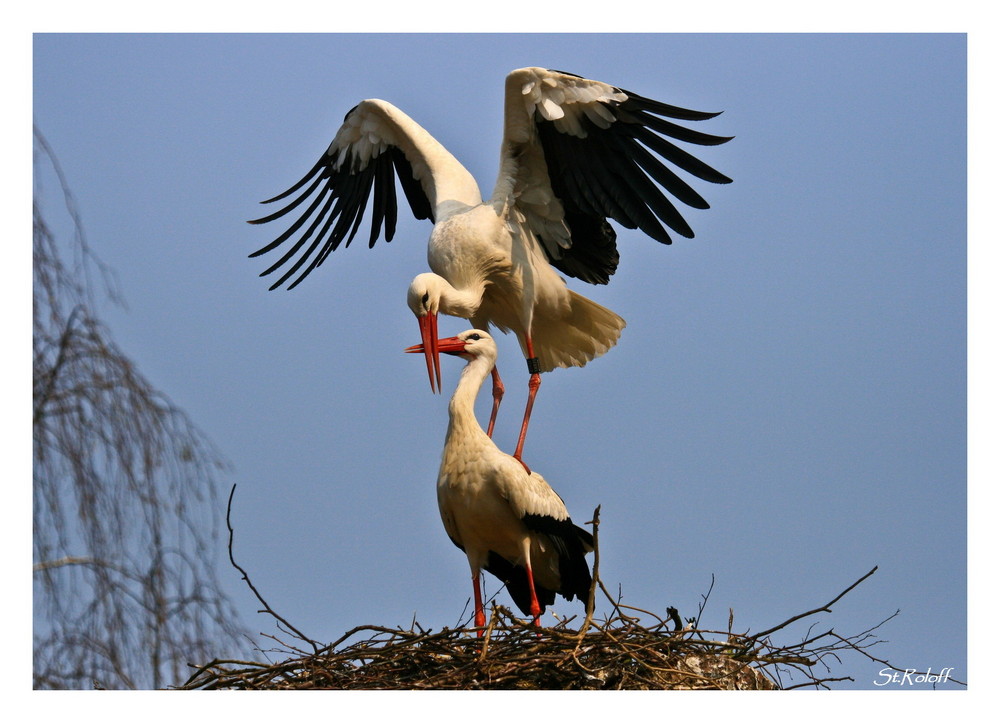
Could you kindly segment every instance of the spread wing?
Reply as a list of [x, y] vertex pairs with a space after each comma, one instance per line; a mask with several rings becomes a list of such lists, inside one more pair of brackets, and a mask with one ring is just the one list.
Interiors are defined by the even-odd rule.
[[695, 235], [675, 204], [676, 200], [692, 208], [707, 209], [710, 205], [676, 170], [711, 183], [728, 183], [732, 180], [678, 146], [674, 141], [705, 146], [723, 144], [732, 138], [706, 134], [673, 122], [706, 120], [719, 115], [668, 105], [604, 83], [561, 72], [533, 67], [510, 72], [506, 81], [504, 132], [499, 177], [491, 201], [498, 210], [513, 206], [521, 212], [552, 265], [564, 273], [591, 283], [606, 283], [617, 268], [618, 258], [615, 233], [607, 218], [631, 229], [637, 228], [663, 244], [672, 243], [667, 229], [687, 238]]
[[266, 276], [280, 270], [284, 273], [269, 288], [277, 288], [297, 274], [288, 288], [294, 288], [333, 251], [342, 244], [349, 246], [359, 229], [370, 199], [372, 203], [369, 247], [373, 246], [384, 230], [385, 241], [391, 241], [395, 232], [397, 217], [396, 177], [415, 218], [435, 221], [451, 208], [472, 206], [482, 202], [480, 191], [474, 179], [446, 149], [412, 119], [390, 103], [380, 100], [364, 100], [348, 113], [330, 145], [306, 175], [289, 189], [262, 203], [271, 203], [292, 197], [291, 201], [275, 212], [249, 222], [253, 224], [268, 223], [292, 214], [293, 221], [284, 232], [273, 241], [249, 256], [257, 257], [282, 248], [284, 254], [259, 275]]

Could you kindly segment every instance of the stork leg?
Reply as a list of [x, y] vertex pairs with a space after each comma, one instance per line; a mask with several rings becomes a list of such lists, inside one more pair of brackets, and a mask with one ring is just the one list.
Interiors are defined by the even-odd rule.
[[479, 570], [477, 568], [472, 577], [474, 589], [474, 601], [475, 609], [474, 618], [475, 626], [478, 628], [477, 633], [477, 637], [483, 637], [484, 633], [483, 629], [486, 623], [482, 599]]
[[539, 362], [535, 356], [530, 336], [526, 338], [527, 362], [530, 373], [529, 382], [529, 392], [525, 412], [516, 448], [513, 455], [524, 467], [530, 475], [530, 470], [522, 459], [523, 448], [534, 400], [541, 382]]
[[526, 564], [526, 572], [529, 585], [530, 597], [530, 612], [533, 618], [533, 621], [536, 627], [540, 626], [541, 607], [537, 598], [530, 562]]
[[504, 394], [505, 388], [495, 365], [491, 372], [493, 383], [493, 406], [487, 430], [487, 436], [492, 437], [493, 432], [496, 419], [501, 400]]
[[533, 573], [531, 563], [531, 535], [525, 535], [521, 541], [521, 553], [527, 580], [530, 597], [529, 610], [535, 626], [540, 628], [540, 617], [542, 609], [537, 597]]

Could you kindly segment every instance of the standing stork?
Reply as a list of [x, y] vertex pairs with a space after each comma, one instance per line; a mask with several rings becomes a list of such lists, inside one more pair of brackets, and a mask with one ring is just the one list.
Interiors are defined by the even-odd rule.
[[[441, 389], [437, 341], [437, 313], [467, 318], [476, 328], [515, 331], [529, 368], [529, 394], [514, 456], [520, 460], [541, 373], [559, 367], [582, 366], [615, 345], [626, 322], [615, 313], [568, 289], [559, 272], [592, 284], [606, 284], [618, 265], [619, 255], [609, 218], [630, 229], [637, 228], [664, 245], [672, 242], [663, 224], [684, 237], [695, 235], [667, 195], [693, 208], [706, 209], [710, 205], [667, 164], [708, 182], [728, 184], [731, 180], [667, 139], [700, 145], [718, 145], [731, 139], [695, 131], [666, 119], [701, 121], [719, 115], [676, 107], [607, 84], [566, 73], [533, 67], [516, 70], [507, 75], [500, 168], [492, 196], [485, 202], [473, 177], [441, 144], [403, 112], [384, 100], [364, 100], [350, 111], [326, 151], [300, 181], [265, 204], [297, 194], [285, 207], [249, 223], [267, 223], [304, 206], [298, 218], [275, 240], [250, 255], [256, 258], [292, 241], [284, 252], [261, 276], [284, 270], [270, 288], [294, 287], [343, 243], [348, 247], [359, 229], [368, 201], [372, 200], [370, 248], [383, 232], [388, 242], [394, 237], [397, 217], [396, 175], [415, 218], [433, 221], [427, 254], [431, 272], [418, 275], [408, 289], [407, 303], [419, 320], [432, 392]], [[487, 434], [491, 433], [504, 387], [493, 369], [494, 402]]]
[[[448, 537], [467, 554], [474, 586], [475, 622], [480, 637], [485, 624], [479, 572], [484, 569], [499, 578], [506, 586], [519, 609], [538, 625], [541, 612], [554, 602], [555, 594], [587, 601], [592, 579], [584, 555], [593, 550], [593, 535], [573, 524], [563, 501], [537, 472], [528, 472], [517, 459], [500, 451], [476, 420], [474, 402], [485, 379], [495, 367], [498, 347], [487, 332], [473, 329], [449, 338], [435, 340], [438, 351], [468, 359], [449, 407], [449, 422], [437, 485], [439, 509]], [[425, 352], [425, 344], [408, 347], [407, 352]]]

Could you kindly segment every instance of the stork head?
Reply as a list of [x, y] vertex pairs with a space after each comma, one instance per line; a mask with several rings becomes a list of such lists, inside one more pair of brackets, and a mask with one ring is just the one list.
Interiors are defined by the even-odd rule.
[[[470, 361], [483, 357], [487, 358], [491, 368], [495, 363], [497, 355], [497, 349], [495, 341], [487, 332], [477, 329], [471, 329], [453, 337], [444, 338], [435, 340], [436, 348], [439, 352], [461, 357]], [[404, 350], [408, 353], [426, 353], [426, 344], [417, 344]]]

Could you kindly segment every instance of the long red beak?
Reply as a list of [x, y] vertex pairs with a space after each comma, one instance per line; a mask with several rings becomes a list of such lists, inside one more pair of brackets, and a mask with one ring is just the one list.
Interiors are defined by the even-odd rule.
[[441, 390], [441, 377], [439, 353], [437, 334], [437, 314], [432, 312], [418, 318], [421, 337], [421, 344], [410, 347], [404, 350], [409, 353], [423, 352], [425, 356], [431, 389], [435, 393]]
[[439, 353], [459, 354], [465, 351], [465, 341], [457, 337], [452, 337], [437, 339], [436, 334], [437, 322], [435, 315], [429, 314], [424, 317], [419, 317], [422, 340], [421, 344], [414, 345], [405, 349], [405, 353], [424, 353], [427, 360], [427, 365], [432, 391], [441, 391], [441, 383]]

